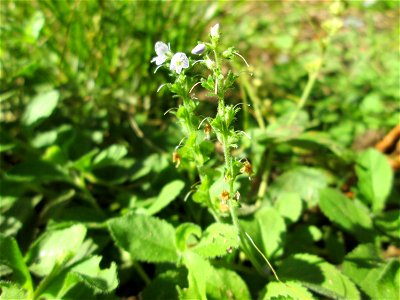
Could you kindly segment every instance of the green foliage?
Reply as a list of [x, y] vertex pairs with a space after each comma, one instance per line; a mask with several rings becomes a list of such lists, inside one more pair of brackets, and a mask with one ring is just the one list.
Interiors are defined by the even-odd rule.
[[358, 183], [358, 187], [362, 195], [371, 205], [374, 212], [380, 211], [384, 208], [386, 200], [391, 191], [393, 177], [393, 173], [389, 164], [385, 156], [376, 150], [370, 149], [361, 154], [357, 160], [356, 171], [359, 182]]
[[177, 250], [174, 237], [175, 233], [173, 226], [166, 222], [157, 218], [144, 215], [129, 214], [124, 216], [109, 220], [108, 225], [111, 235], [116, 244], [127, 252], [129, 252], [132, 258], [142, 261], [153, 262], [176, 262], [178, 258]]

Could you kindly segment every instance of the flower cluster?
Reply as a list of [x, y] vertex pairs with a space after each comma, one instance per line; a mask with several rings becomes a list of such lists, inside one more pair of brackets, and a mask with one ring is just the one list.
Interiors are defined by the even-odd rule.
[[[193, 200], [209, 208], [216, 219], [219, 215], [223, 215], [239, 204], [240, 193], [233, 186], [237, 176], [244, 174], [250, 177], [252, 173], [252, 166], [247, 160], [243, 163], [235, 158], [231, 153], [232, 148], [236, 148], [243, 132], [234, 129], [234, 119], [240, 108], [237, 106], [225, 104], [225, 93], [232, 87], [237, 76], [232, 71], [224, 72], [222, 66], [224, 60], [231, 60], [236, 56], [242, 59], [247, 63], [241, 55], [232, 47], [221, 49], [219, 42], [220, 38], [219, 23], [211, 28], [208, 42], [199, 41], [193, 48], [189, 57], [183, 52], [173, 53], [169, 45], [160, 41], [155, 44], [155, 51], [157, 55], [151, 61], [157, 65], [157, 68], [164, 67], [169, 69], [175, 81], [161, 85], [168, 87], [170, 91], [182, 99], [182, 103], [174, 113], [184, 132], [185, 136], [175, 150], [172, 159], [176, 166], [197, 173], [191, 178], [200, 177], [200, 182], [193, 194]], [[192, 91], [199, 85], [209, 91], [211, 96], [216, 97], [218, 104], [217, 112], [214, 117], [199, 118], [197, 113], [198, 101], [193, 95]], [[224, 165], [220, 174], [216, 176], [214, 161], [210, 159], [216, 152], [215, 147], [223, 150]], [[205, 67], [201, 74], [186, 73], [194, 64], [199, 64]], [[222, 181], [222, 189], [214, 194], [209, 191], [213, 182]], [[202, 69], [197, 67], [196, 71]], [[201, 78], [198, 82], [199, 74]]]

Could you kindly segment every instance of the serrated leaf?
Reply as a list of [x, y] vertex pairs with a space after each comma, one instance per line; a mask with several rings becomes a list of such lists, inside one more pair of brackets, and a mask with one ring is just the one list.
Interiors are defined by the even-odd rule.
[[323, 213], [333, 222], [337, 224], [342, 228], [347, 231], [354, 234], [355, 237], [362, 242], [368, 242], [374, 240], [375, 236], [375, 233], [372, 227], [372, 223], [371, 218], [365, 208], [359, 203], [347, 198], [341, 192], [330, 188], [328, 188], [320, 191], [320, 207]]
[[318, 256], [307, 254], [297, 254], [284, 260], [281, 266], [277, 271], [281, 280], [295, 280], [300, 283], [305, 287], [315, 292], [328, 297], [338, 299], [351, 299], [353, 300], [360, 299], [360, 294], [353, 282], [346, 276], [339, 271], [335, 266], [328, 263]]
[[50, 91], [44, 92], [34, 97], [31, 101], [27, 106], [22, 117], [22, 124], [26, 126], [30, 126], [38, 124], [39, 122], [48, 117], [52, 114], [59, 100], [59, 92], [56, 90], [52, 90]]
[[302, 201], [300, 197], [297, 193], [284, 193], [279, 196], [279, 197], [274, 204], [274, 206], [281, 216], [285, 218], [287, 222], [292, 223], [296, 222], [299, 218], [301, 214], [302, 210]]
[[0, 234], [0, 265], [4, 265], [12, 269], [12, 282], [16, 283], [22, 287], [27, 289], [31, 292], [33, 289], [32, 280], [27, 267], [24, 261], [16, 240], [14, 238], [5, 236], [2, 234]]
[[361, 244], [350, 253], [347, 255], [343, 264], [343, 271], [348, 276], [369, 296], [373, 299], [398, 299], [400, 295], [399, 289], [400, 283], [400, 265], [399, 261], [395, 259], [385, 262], [380, 258], [376, 248], [373, 244]]
[[129, 252], [132, 258], [142, 261], [153, 262], [176, 262], [178, 258], [177, 249], [175, 242], [175, 230], [173, 226], [166, 222], [157, 218], [145, 215], [140, 215], [130, 214], [121, 217], [109, 220], [108, 225], [112, 238], [119, 247]]
[[27, 291], [19, 286], [11, 282], [0, 281], [0, 290], [1, 288], [0, 300], [25, 300], [28, 298], [27, 295]]
[[286, 233], [286, 227], [285, 222], [281, 215], [273, 208], [264, 208], [256, 213], [256, 218], [258, 222], [260, 229], [264, 252], [267, 258], [271, 258], [279, 256], [283, 253], [283, 251]]
[[285, 299], [294, 299], [298, 300], [315, 299], [311, 293], [299, 283], [293, 281], [283, 282], [270, 282], [266, 287], [266, 292], [263, 297], [262, 300], [279, 299], [282, 297]]
[[226, 255], [229, 250], [233, 248], [237, 248], [239, 244], [238, 232], [235, 226], [226, 224], [218, 223], [214, 223], [207, 228], [204, 232], [202, 237], [200, 241], [192, 250], [203, 257], [210, 258]]
[[111, 264], [110, 268], [104, 269], [100, 269], [99, 265], [102, 258], [99, 256], [93, 256], [78, 263], [71, 268], [68, 273], [66, 281], [68, 286], [63, 286], [62, 294], [57, 295], [61, 298], [66, 290], [69, 290], [72, 286], [78, 282], [82, 282], [97, 292], [105, 293], [114, 290], [118, 285], [117, 271], [117, 267], [115, 263]]
[[156, 199], [151, 205], [151, 206], [147, 208], [146, 213], [152, 215], [156, 214], [160, 211], [176, 198], [180, 193], [185, 185], [183, 181], [179, 180], [175, 180], [165, 185]]
[[86, 229], [83, 225], [77, 224], [68, 228], [48, 231], [43, 234], [32, 244], [25, 258], [29, 266], [30, 270], [39, 276], [43, 276], [48, 275], [59, 260], [67, 255], [73, 257], [79, 250], [84, 240], [86, 233]]
[[374, 149], [368, 149], [359, 156], [355, 169], [358, 177], [358, 186], [361, 193], [372, 205], [373, 211], [380, 211], [384, 208], [386, 200], [391, 191], [393, 179], [393, 172], [386, 157], [378, 151]]

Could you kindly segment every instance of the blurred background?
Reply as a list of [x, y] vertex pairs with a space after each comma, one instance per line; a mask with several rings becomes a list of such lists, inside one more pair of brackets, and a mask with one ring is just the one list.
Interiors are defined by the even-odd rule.
[[[201, 40], [206, 40], [211, 26], [219, 22], [223, 46], [235, 46], [251, 65], [248, 71], [240, 60], [232, 61], [232, 67], [241, 74], [229, 97], [231, 103], [250, 103], [239, 115], [237, 127], [251, 133], [264, 129], [295, 107], [307, 83], [310, 63], [321, 56], [321, 41], [327, 35], [323, 23], [331, 17], [330, 1], [107, 1], [15, 1], [1, 0], [0, 48], [0, 123], [1, 179], [0, 232], [17, 237], [22, 249], [26, 249], [39, 231], [52, 222], [62, 221], [95, 223], [132, 208], [143, 199], [157, 195], [161, 187], [178, 173], [171, 161], [172, 152], [183, 136], [172, 115], [163, 113], [178, 103], [166, 89], [156, 93], [158, 87], [169, 80], [167, 73], [161, 69], [154, 75], [155, 66], [149, 62], [154, 55], [154, 44], [158, 41], [168, 42], [174, 52], [188, 52]], [[344, 24], [333, 37], [324, 54], [322, 66], [305, 107], [309, 118], [306, 128], [322, 131], [342, 147], [358, 151], [374, 145], [399, 123], [399, 2], [395, 1], [344, 1], [344, 9], [340, 17]], [[290, 150], [274, 166], [278, 174], [294, 163]], [[200, 95], [204, 115], [212, 114], [216, 107], [214, 101]], [[97, 243], [106, 247], [107, 236], [98, 234]], [[192, 207], [193, 219], [200, 218]], [[170, 214], [179, 204], [171, 204]]]

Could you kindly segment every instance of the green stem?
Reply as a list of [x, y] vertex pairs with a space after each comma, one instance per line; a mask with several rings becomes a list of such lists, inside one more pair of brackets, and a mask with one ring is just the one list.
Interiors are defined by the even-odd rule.
[[301, 110], [304, 106], [306, 102], [315, 83], [317, 77], [319, 73], [319, 69], [309, 75], [307, 84], [303, 92], [300, 100], [295, 111], [292, 115], [287, 124], [289, 126], [292, 124], [295, 119], [297, 115]]
[[150, 278], [139, 263], [135, 261], [133, 263], [133, 267], [135, 268], [139, 275], [143, 280], [146, 284], [147, 285], [149, 285], [151, 283], [151, 279]]

